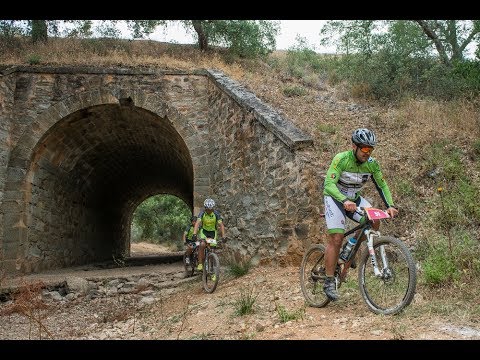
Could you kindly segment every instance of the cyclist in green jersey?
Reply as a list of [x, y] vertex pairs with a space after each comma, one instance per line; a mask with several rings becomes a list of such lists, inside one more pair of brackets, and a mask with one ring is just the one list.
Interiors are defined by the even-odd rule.
[[197, 233], [199, 234], [200, 242], [198, 256], [198, 263], [197, 270], [199, 271], [203, 270], [204, 252], [206, 245], [205, 239], [208, 237], [210, 238], [217, 239], [217, 227], [219, 228], [221, 233], [221, 237], [224, 238], [225, 236], [225, 230], [222, 217], [218, 211], [214, 210], [215, 204], [214, 200], [209, 198], [204, 201], [204, 210], [200, 212], [197, 219], [193, 233], [193, 238], [195, 242], [197, 238]]
[[183, 243], [186, 247], [185, 252], [187, 256], [186, 259], [187, 264], [189, 264], [190, 260], [190, 256], [195, 248], [196, 244], [194, 240], [192, 238], [195, 225], [195, 224], [197, 220], [197, 216], [192, 216], [190, 220], [191, 220], [191, 224], [187, 226], [183, 233], [182, 238]]
[[[326, 279], [324, 285], [324, 291], [328, 298], [333, 301], [337, 300], [339, 296], [336, 290], [334, 273], [345, 230], [345, 222], [347, 217], [358, 223], [365, 220], [355, 211], [357, 207], [371, 207], [370, 203], [361, 196], [361, 190], [368, 180], [372, 179], [387, 209], [386, 211], [392, 218], [398, 214], [398, 210], [395, 208], [389, 188], [382, 174], [378, 161], [370, 156], [377, 142], [374, 132], [365, 128], [360, 128], [353, 131], [352, 136], [352, 149], [335, 155], [327, 172], [324, 183], [324, 192], [325, 218], [328, 231], [328, 240], [325, 250], [325, 263]], [[377, 231], [380, 224], [377, 220], [373, 226]], [[364, 240], [363, 236], [360, 241]]]

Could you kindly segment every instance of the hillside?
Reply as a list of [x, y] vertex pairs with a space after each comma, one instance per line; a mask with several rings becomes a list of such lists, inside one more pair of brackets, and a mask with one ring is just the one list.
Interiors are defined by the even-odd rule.
[[[398, 219], [383, 227], [384, 231], [401, 238], [420, 256], [420, 250], [433, 241], [453, 236], [455, 246], [460, 247], [463, 232], [445, 233], [438, 221], [449, 218], [439, 213], [444, 206], [448, 215], [465, 202], [472, 202], [476, 193], [454, 185], [455, 174], [462, 173], [471, 185], [480, 186], [480, 144], [480, 109], [478, 101], [439, 102], [432, 100], [407, 99], [400, 103], [384, 105], [362, 98], [354, 98], [345, 84], [332, 85], [327, 76], [318, 75], [307, 82], [291, 75], [283, 67], [271, 65], [282, 61], [285, 53], [273, 53], [269, 61], [231, 59], [220, 52], [202, 53], [189, 46], [143, 41], [81, 42], [70, 39], [61, 39], [46, 46], [24, 43], [0, 53], [0, 64], [5, 67], [18, 64], [81, 65], [151, 67], [171, 69], [217, 68], [241, 84], [313, 137], [316, 157], [312, 161], [323, 175], [336, 152], [350, 149], [350, 134], [357, 126], [375, 129], [379, 143], [373, 155], [379, 160], [400, 211]], [[62, 322], [62, 315], [71, 321], [69, 335], [58, 331], [57, 338], [193, 339], [480, 339], [480, 305], [479, 282], [475, 272], [479, 265], [466, 249], [457, 256], [464, 259], [463, 277], [433, 286], [423, 279], [423, 263], [419, 262], [419, 280], [416, 299], [403, 315], [387, 318], [368, 312], [355, 286], [356, 276], [352, 273], [352, 284], [346, 288], [342, 300], [323, 309], [306, 308], [303, 317], [283, 323], [279, 317], [278, 304], [292, 311], [303, 309], [303, 299], [298, 283], [298, 269], [293, 266], [281, 268], [274, 264], [252, 269], [247, 275], [237, 278], [225, 276], [214, 294], [202, 293], [199, 282], [186, 283], [166, 297], [158, 292], [154, 305], [138, 307], [133, 297], [123, 297], [118, 314], [104, 321], [92, 320], [89, 313], [106, 314], [114, 301], [120, 302], [120, 297], [100, 298], [91, 302], [78, 301], [56, 309], [49, 326]], [[254, 314], [243, 317], [234, 315], [235, 303], [245, 289], [255, 289], [258, 308]], [[24, 339], [28, 321], [18, 315], [10, 315], [1, 323], [18, 328], [17, 336]], [[480, 236], [478, 218], [476, 222], [466, 221], [461, 230], [478, 243]], [[366, 190], [366, 195], [377, 207], [382, 205], [371, 183]], [[80, 324], [73, 324], [76, 317], [96, 325], [86, 329]], [[284, 89], [304, 88], [304, 95], [294, 96]], [[9, 338], [9, 331], [4, 328], [0, 337]]]

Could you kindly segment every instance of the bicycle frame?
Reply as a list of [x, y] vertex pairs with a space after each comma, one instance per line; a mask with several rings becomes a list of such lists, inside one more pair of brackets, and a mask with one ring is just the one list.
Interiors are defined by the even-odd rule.
[[[343, 238], [345, 238], [360, 229], [361, 229], [357, 239], [356, 238], [357, 242], [352, 250], [352, 254], [347, 262], [339, 264], [340, 268], [339, 275], [341, 281], [344, 281], [355, 256], [359, 249], [363, 241], [360, 240], [364, 234], [366, 236], [367, 246], [369, 253], [371, 256], [371, 261], [373, 268], [375, 276], [380, 277], [382, 276], [382, 272], [380, 272], [374, 250], [373, 245], [374, 237], [379, 237], [381, 236], [380, 232], [372, 229], [373, 220], [367, 218], [364, 223], [360, 224], [355, 227], [344, 233]], [[383, 246], [381, 249], [381, 253], [383, 268], [388, 268], [388, 263]], [[356, 210], [357, 213], [364, 215], [366, 215], [365, 210], [366, 209], [360, 208], [360, 211]]]

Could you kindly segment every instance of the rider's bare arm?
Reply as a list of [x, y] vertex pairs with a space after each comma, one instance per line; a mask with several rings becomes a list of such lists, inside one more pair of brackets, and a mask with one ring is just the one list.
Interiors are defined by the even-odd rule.
[[202, 220], [198, 219], [197, 220], [194, 227], [193, 234], [193, 235], [197, 235], [199, 227], [199, 225], [201, 221]]
[[223, 223], [222, 221], [219, 225], [221, 233], [222, 238], [226, 237], [225, 236], [225, 228]]

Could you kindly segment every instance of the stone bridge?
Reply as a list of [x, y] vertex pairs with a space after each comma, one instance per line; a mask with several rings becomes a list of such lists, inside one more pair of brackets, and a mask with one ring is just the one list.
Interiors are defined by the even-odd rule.
[[213, 197], [224, 218], [229, 241], [226, 250], [238, 259], [249, 259], [254, 263], [273, 261], [296, 261], [319, 231], [318, 219], [320, 200], [318, 175], [310, 160], [313, 155], [313, 140], [236, 82], [215, 70], [202, 70], [188, 72], [151, 69], [70, 67], [40, 67], [17, 66], [0, 69], [0, 270], [6, 273], [30, 273], [108, 260], [115, 256], [128, 256], [130, 249], [130, 225], [134, 210], [144, 199], [157, 194], [170, 194], [179, 197], [196, 213], [200, 210], [206, 197]]

